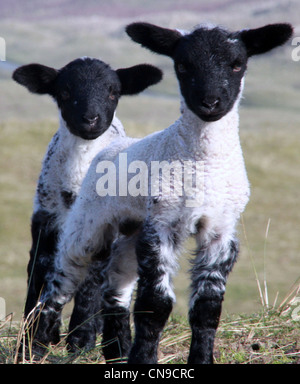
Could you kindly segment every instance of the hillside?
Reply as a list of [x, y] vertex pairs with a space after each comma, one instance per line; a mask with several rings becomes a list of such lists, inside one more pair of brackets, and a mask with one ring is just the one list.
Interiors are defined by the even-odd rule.
[[[22, 1], [16, 0], [2, 0], [1, 5], [1, 12], [0, 19], [11, 18], [15, 20], [28, 21], [36, 21], [70, 17], [87, 17], [96, 16], [118, 18], [135, 17], [153, 15], [158, 15], [164, 13], [171, 13], [183, 11], [188, 12], [195, 12], [200, 14], [225, 12], [229, 9], [238, 6], [239, 0], [212, 0], [208, 2], [196, 0], [163, 0], [165, 1], [153, 0], [150, 2], [146, 0], [127, 0], [126, 2], [118, 0], [101, 0], [103, 1], [89, 0], [85, 1], [79, 0], [59, 0], [54, 2], [51, 0], [44, 0], [42, 3], [37, 0]], [[265, 3], [261, 12], [266, 13], [271, 12], [272, 8], [280, 8], [284, 11], [288, 5], [268, 0], [263, 2]], [[256, 0], [248, 0], [246, 6], [257, 5], [261, 3]]]

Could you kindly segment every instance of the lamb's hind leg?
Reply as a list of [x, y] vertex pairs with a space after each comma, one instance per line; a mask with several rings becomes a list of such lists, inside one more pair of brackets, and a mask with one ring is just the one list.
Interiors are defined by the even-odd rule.
[[192, 291], [190, 305], [189, 318], [192, 331], [192, 338], [188, 363], [199, 364], [208, 364], [213, 363], [213, 351], [215, 334], [219, 323], [220, 315], [227, 277], [232, 268], [238, 253], [238, 242], [234, 239], [227, 240], [226, 242], [222, 238], [212, 240], [210, 244], [200, 244], [192, 270]]
[[113, 245], [112, 249], [110, 262], [107, 267], [103, 272], [104, 277], [102, 310], [103, 318], [103, 352], [107, 361], [112, 363], [122, 361], [127, 359], [131, 346], [130, 313], [130, 306], [132, 293], [137, 279], [137, 265], [135, 249], [136, 234], [129, 238], [123, 237], [119, 238]]

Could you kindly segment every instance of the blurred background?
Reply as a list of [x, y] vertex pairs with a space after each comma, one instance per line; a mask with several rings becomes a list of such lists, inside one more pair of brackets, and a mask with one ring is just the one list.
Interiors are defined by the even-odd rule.
[[[31, 243], [30, 222], [34, 193], [43, 158], [49, 142], [58, 127], [57, 109], [50, 97], [34, 95], [11, 80], [12, 70], [20, 65], [35, 62], [59, 68], [78, 57], [87, 56], [99, 58], [108, 63], [115, 69], [146, 62], [159, 66], [164, 72], [164, 81], [140, 95], [121, 99], [117, 112], [129, 135], [141, 137], [170, 125], [179, 115], [179, 94], [171, 59], [153, 54], [133, 43], [124, 32], [124, 27], [132, 21], [146, 21], [170, 28], [190, 29], [202, 22], [220, 24], [232, 30], [258, 27], [268, 23], [289, 22], [295, 27], [295, 36], [300, 36], [300, 2], [296, 0], [250, 0], [243, 2], [236, 0], [129, 0], [74, 0], [43, 0], [0, 0], [0, 35], [6, 42], [6, 61], [0, 61], [0, 296], [6, 300], [6, 313], [14, 312], [14, 320], [20, 320], [26, 295], [26, 271]], [[300, 208], [299, 204], [300, 176], [300, 61], [292, 61], [292, 53], [295, 48], [290, 42], [283, 47], [260, 57], [253, 57], [249, 61], [244, 94], [240, 110], [240, 135], [251, 186], [251, 198], [238, 229], [241, 246], [239, 260], [229, 278], [224, 306], [223, 315], [249, 313], [260, 310], [262, 306], [257, 279], [263, 287], [266, 280], [268, 302], [271, 307], [282, 300], [299, 277], [300, 235]], [[175, 280], [175, 291], [177, 296], [176, 313], [186, 314], [189, 292], [189, 261], [194, 242], [188, 241], [186, 253], [180, 258], [181, 268]]]

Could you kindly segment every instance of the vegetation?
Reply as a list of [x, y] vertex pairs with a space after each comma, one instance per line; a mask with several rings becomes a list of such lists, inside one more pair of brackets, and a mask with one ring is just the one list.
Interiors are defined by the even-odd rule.
[[[264, 306], [261, 312], [254, 315], [228, 316], [222, 320], [217, 332], [214, 356], [216, 364], [300, 364], [300, 344], [299, 335], [300, 327], [299, 314], [300, 310], [299, 300], [296, 300], [300, 290], [300, 286], [295, 285], [279, 306], [270, 308]], [[101, 349], [101, 337], [99, 336], [95, 349], [89, 352], [69, 356], [64, 345], [66, 333], [62, 334], [62, 342], [58, 345], [49, 347], [45, 356], [39, 358], [29, 353], [26, 358], [20, 358], [16, 352], [19, 348], [21, 340], [28, 336], [24, 331], [24, 322], [17, 328], [9, 315], [0, 328], [0, 364], [24, 363], [45, 364], [105, 364]], [[178, 315], [172, 315], [162, 335], [159, 353], [159, 364], [184, 364], [187, 360], [191, 335], [189, 326], [185, 318]], [[67, 329], [67, 323], [64, 328]]]

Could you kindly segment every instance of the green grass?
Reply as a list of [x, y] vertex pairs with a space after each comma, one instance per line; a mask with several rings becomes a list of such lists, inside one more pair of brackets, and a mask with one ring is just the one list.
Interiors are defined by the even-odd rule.
[[[300, 289], [299, 285], [294, 287], [282, 302], [275, 307], [269, 308], [263, 307], [259, 313], [249, 315], [233, 315], [227, 316], [221, 320], [216, 336], [214, 351], [214, 364], [298, 364], [300, 360], [300, 350], [299, 337], [300, 333], [299, 310], [299, 301], [297, 297]], [[96, 346], [92, 351], [71, 355], [67, 353], [64, 342], [66, 337], [67, 322], [65, 322], [61, 336], [61, 342], [56, 346], [50, 346], [44, 357], [37, 357], [31, 354], [25, 358], [19, 358], [16, 354], [22, 338], [25, 334], [21, 325], [10, 321], [10, 317], [8, 315], [7, 322], [0, 324], [0, 364], [11, 364], [15, 363], [32, 364], [105, 364], [102, 352], [101, 335], [97, 338]], [[172, 315], [169, 320], [163, 332], [159, 347], [158, 360], [160, 364], [185, 364], [188, 356], [191, 334], [186, 318], [178, 315]]]

